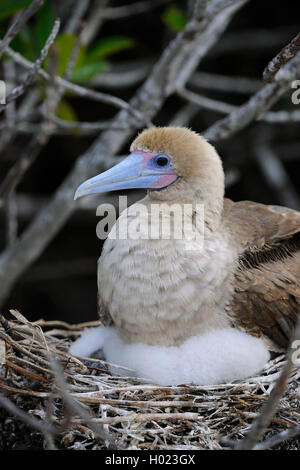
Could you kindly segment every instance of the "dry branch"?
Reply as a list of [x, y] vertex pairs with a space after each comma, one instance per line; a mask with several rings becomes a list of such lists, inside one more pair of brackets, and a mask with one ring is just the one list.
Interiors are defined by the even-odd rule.
[[214, 141], [227, 138], [245, 127], [254, 120], [265, 113], [289, 88], [292, 81], [296, 79], [300, 72], [300, 53], [299, 53], [285, 65], [282, 68], [276, 75], [274, 82], [266, 85], [245, 103], [222, 120], [218, 121], [208, 129], [206, 130], [204, 134], [208, 140]]
[[[123, 109], [127, 110], [131, 113], [137, 118], [142, 119], [142, 117], [138, 110], [134, 109], [125, 101], [120, 98], [114, 96], [109, 94], [89, 89], [74, 83], [72, 83], [59, 76], [51, 77], [44, 69], [39, 69], [38, 73], [44, 80], [52, 82], [57, 85], [64, 87], [64, 89], [69, 91], [80, 97], [91, 100], [108, 104], [113, 106], [119, 109]], [[23, 57], [18, 53], [14, 51], [9, 47], [7, 47], [5, 52], [15, 63], [20, 65], [26, 69], [32, 69], [33, 63]]]
[[[181, 448], [192, 449], [221, 449], [220, 433], [236, 440], [246, 435], [250, 425], [269, 396], [269, 387], [278, 377], [284, 362], [283, 355], [270, 361], [260, 376], [234, 383], [205, 386], [184, 385], [178, 386], [159, 386], [134, 377], [127, 377], [125, 368], [123, 374], [114, 375], [107, 368], [108, 364], [99, 359], [89, 360], [68, 356], [69, 338], [76, 338], [79, 332], [93, 324], [70, 325], [64, 322], [46, 322], [42, 320], [30, 324], [19, 312], [12, 312], [17, 318], [9, 323], [15, 339], [0, 330], [0, 335], [6, 343], [6, 365], [10, 373], [4, 378], [5, 368], [0, 369], [0, 388], [13, 400], [17, 393], [19, 408], [30, 404], [31, 414], [40, 416], [42, 425], [48, 423], [59, 432], [52, 445], [69, 448], [86, 444], [102, 450], [110, 445], [125, 448], [168, 450]], [[299, 370], [293, 370], [285, 394], [280, 400], [278, 412], [272, 419], [272, 430], [266, 441], [276, 445], [284, 429], [284, 440], [296, 436], [298, 416], [297, 411], [297, 397], [299, 393]], [[109, 433], [110, 443], [103, 434], [99, 441], [95, 440], [95, 433], [99, 433], [99, 425], [101, 434], [103, 428]], [[43, 360], [43, 364], [31, 359], [32, 350]], [[56, 356], [55, 363], [50, 358], [51, 354]], [[47, 404], [52, 399], [52, 408]]]
[[44, 0], [33, 0], [33, 1], [26, 10], [19, 15], [16, 21], [15, 20], [8, 30], [4, 37], [1, 41], [0, 46], [0, 58], [6, 50], [8, 46], [24, 25], [36, 12], [42, 5], [44, 2]]
[[6, 100], [6, 104], [0, 106], [0, 112], [5, 109], [7, 104], [21, 96], [31, 84], [35, 78], [39, 71], [44, 61], [48, 54], [49, 50], [53, 43], [59, 31], [60, 25], [60, 20], [57, 19], [54, 24], [51, 32], [48, 38], [44, 47], [41, 52], [39, 57], [35, 63], [32, 66], [27, 76], [22, 84], [16, 87], [7, 95]]
[[273, 81], [275, 74], [279, 71], [281, 67], [285, 64], [292, 58], [293, 58], [300, 49], [300, 33], [295, 36], [292, 41], [279, 52], [269, 63], [265, 69], [263, 73], [263, 80], [269, 83]]

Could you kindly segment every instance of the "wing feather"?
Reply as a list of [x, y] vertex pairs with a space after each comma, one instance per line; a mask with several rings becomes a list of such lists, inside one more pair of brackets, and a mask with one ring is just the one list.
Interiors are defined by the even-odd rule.
[[239, 261], [235, 276], [234, 295], [229, 310], [233, 323], [238, 327], [254, 335], [266, 337], [270, 347], [274, 350], [283, 350], [288, 346], [296, 320], [300, 311], [300, 212], [288, 208], [277, 206], [271, 206], [245, 201], [237, 203], [226, 200], [224, 212], [224, 217], [234, 240], [238, 244], [240, 251]]

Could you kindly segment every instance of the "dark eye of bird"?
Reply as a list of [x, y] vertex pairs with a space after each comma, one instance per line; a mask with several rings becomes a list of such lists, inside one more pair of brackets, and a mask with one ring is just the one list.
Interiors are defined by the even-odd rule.
[[156, 161], [157, 165], [162, 166], [160, 167], [166, 166], [169, 162], [168, 158], [163, 156], [159, 156], [161, 157], [158, 157]]

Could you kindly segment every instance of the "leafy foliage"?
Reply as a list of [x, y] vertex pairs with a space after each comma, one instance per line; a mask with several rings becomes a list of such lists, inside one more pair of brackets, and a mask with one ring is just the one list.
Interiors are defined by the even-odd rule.
[[[78, 54], [71, 77], [71, 80], [75, 82], [87, 82], [97, 75], [105, 70], [109, 67], [109, 59], [112, 55], [123, 51], [134, 46], [134, 41], [130, 38], [119, 36], [110, 36], [112, 37], [102, 38], [87, 48], [80, 46]], [[11, 43], [12, 48], [31, 61], [35, 61], [38, 57], [52, 29], [56, 16], [54, 4], [53, 0], [46, 0], [36, 15], [33, 27], [25, 25]], [[61, 33], [54, 42], [58, 56], [58, 75], [63, 76], [65, 72], [77, 39], [77, 35]], [[0, 20], [5, 20], [19, 10], [25, 8], [30, 4], [31, 0], [4, 0], [0, 2]], [[46, 70], [49, 66], [49, 60], [46, 60], [43, 66]], [[3, 35], [7, 27], [3, 27]]]
[[183, 30], [186, 25], [187, 21], [187, 18], [184, 12], [174, 6], [171, 6], [167, 7], [163, 14], [162, 19], [163, 21], [169, 28], [175, 32], [179, 32]]
[[21, 9], [26, 8], [29, 6], [32, 0], [2, 0], [0, 3], [0, 19], [3, 19], [8, 17], [16, 12]]

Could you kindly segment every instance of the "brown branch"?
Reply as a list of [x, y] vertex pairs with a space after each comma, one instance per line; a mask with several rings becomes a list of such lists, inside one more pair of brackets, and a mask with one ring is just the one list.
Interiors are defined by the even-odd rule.
[[263, 81], [270, 83], [274, 81], [274, 77], [279, 70], [284, 65], [292, 58], [293, 58], [300, 49], [300, 32], [292, 40], [289, 44], [284, 47], [269, 63], [265, 69], [263, 73]]

